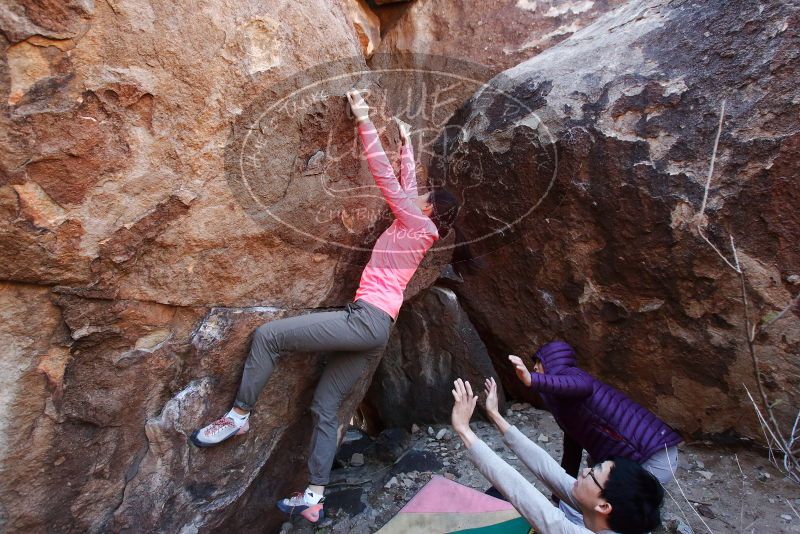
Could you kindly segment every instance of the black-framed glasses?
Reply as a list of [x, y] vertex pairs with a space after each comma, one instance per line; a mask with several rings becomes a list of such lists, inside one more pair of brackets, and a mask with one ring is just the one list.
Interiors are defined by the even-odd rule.
[[602, 465], [602, 463], [598, 463], [590, 469], [589, 474], [589, 475], [601, 491], [603, 491], [603, 487], [596, 478], [594, 474], [594, 472], [595, 468]]

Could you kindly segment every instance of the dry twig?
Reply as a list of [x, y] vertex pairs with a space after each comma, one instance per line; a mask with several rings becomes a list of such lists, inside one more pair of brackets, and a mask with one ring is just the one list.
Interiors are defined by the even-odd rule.
[[740, 500], [740, 516], [739, 531], [744, 532], [743, 520], [744, 510], [745, 481], [745, 476], [742, 469], [740, 462], [738, 458], [738, 454], [734, 454], [735, 459], [741, 476], [742, 484]]
[[[672, 466], [669, 454], [666, 455], [666, 456], [669, 467], [678, 488], [681, 494], [691, 509], [710, 533], [713, 534], [713, 532], [686, 495], [677, 477], [676, 467]], [[688, 524], [689, 520], [683, 512], [682, 508], [678, 505], [680, 510]], [[668, 492], [675, 503], [678, 504], [674, 497]]]
[[[705, 215], [720, 137], [724, 120], [725, 104], [723, 99], [718, 127], [715, 139], [701, 207], [694, 219], [697, 233], [733, 271], [739, 276], [741, 296], [744, 309], [744, 326], [747, 348], [752, 361], [762, 407], [760, 408], [748, 389], [744, 386], [748, 396], [755, 409], [756, 415], [764, 433], [766, 443], [769, 450], [770, 461], [793, 481], [800, 485], [800, 410], [788, 438], [784, 436], [773, 410], [774, 404], [770, 403], [765, 387], [755, 343], [757, 336], [786, 315], [793, 308], [800, 305], [800, 293], [775, 317], [766, 322], [751, 324], [746, 275], [739, 259], [733, 236], [729, 235], [733, 261], [729, 260], [711, 241], [703, 231], [707, 223]], [[779, 465], [775, 454], [776, 449], [783, 457], [782, 465]]]

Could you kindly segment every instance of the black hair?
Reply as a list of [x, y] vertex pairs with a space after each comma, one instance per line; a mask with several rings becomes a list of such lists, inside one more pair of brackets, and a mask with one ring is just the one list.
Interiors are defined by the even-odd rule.
[[460, 209], [460, 204], [456, 197], [446, 189], [440, 188], [435, 188], [430, 192], [428, 200], [434, 208], [430, 218], [436, 226], [441, 239], [445, 237], [449, 234], [450, 229], [453, 228]]
[[433, 208], [431, 219], [437, 228], [440, 238], [445, 238], [452, 229], [455, 234], [455, 244], [452, 261], [453, 268], [460, 275], [475, 272], [479, 266], [478, 259], [474, 258], [470, 250], [465, 237], [455, 223], [461, 207], [459, 202], [455, 196], [444, 188], [433, 188], [430, 193], [428, 201], [432, 204]]
[[664, 497], [664, 490], [657, 478], [637, 463], [622, 457], [613, 457], [613, 464], [601, 496], [611, 504], [612, 510], [608, 517], [609, 528], [621, 534], [642, 534], [656, 529], [661, 523], [660, 510]]

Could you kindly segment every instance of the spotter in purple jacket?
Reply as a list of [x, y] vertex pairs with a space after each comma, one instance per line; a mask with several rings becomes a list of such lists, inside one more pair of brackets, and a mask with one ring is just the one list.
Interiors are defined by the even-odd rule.
[[578, 367], [574, 351], [570, 345], [562, 341], [555, 341], [542, 346], [534, 356], [542, 362], [544, 373], [531, 373], [531, 389], [539, 393], [558, 424], [569, 438], [586, 450], [593, 461], [599, 462], [614, 456], [619, 456], [641, 463], [650, 458], [654, 453], [682, 442], [681, 437], [670, 427], [651, 412], [616, 389], [596, 379]]

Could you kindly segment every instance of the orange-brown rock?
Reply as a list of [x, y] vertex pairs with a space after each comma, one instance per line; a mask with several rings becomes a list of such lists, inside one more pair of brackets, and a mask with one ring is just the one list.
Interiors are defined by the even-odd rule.
[[[0, 531], [41, 532], [272, 530], [281, 522], [272, 501], [305, 484], [304, 455], [311, 429], [307, 405], [323, 362], [318, 354], [284, 358], [256, 408], [251, 434], [217, 450], [191, 449], [185, 436], [226, 409], [233, 398], [253, 329], [263, 322], [344, 304], [352, 298], [372, 244], [390, 219], [384, 201], [376, 194], [342, 95], [352, 87], [369, 88], [385, 147], [396, 163], [397, 134], [389, 116], [398, 115], [414, 124], [421, 187], [447, 174], [468, 203], [465, 221], [468, 237], [477, 237], [549, 190], [535, 217], [499, 240], [475, 243], [476, 253], [489, 253], [483, 272], [450, 289], [430, 288], [449, 258], [452, 233], [426, 260], [405, 294], [416, 299], [400, 316], [384, 376], [398, 400], [408, 398], [408, 387], [431, 387], [420, 396], [438, 403], [430, 418], [444, 418], [443, 374], [489, 374], [483, 342], [510, 391], [516, 390], [501, 359], [559, 335], [575, 343], [587, 368], [624, 389], [689, 434], [755, 434], [740, 388], [751, 370], [742, 346], [737, 280], [686, 224], [698, 210], [722, 90], [730, 105], [708, 209], [708, 234], [726, 252], [726, 230], [736, 235], [755, 310], [773, 311], [797, 291], [797, 176], [796, 12], [769, 1], [761, 14], [744, 1], [705, 7], [638, 0], [611, 13], [620, 1], [462, 3], [424, 0], [379, 7], [359, 1], [360, 23], [350, 10], [355, 0], [254, 3], [111, 0], [104, 2], [14, 0], [0, 7], [0, 318], [0, 412]], [[758, 341], [771, 394], [796, 407], [798, 320], [790, 315]], [[513, 116], [480, 97], [458, 109], [491, 75], [540, 54], [504, 74], [509, 95], [542, 114]], [[369, 387], [370, 369], [341, 408], [343, 426]], [[434, 142], [449, 121], [452, 133], [447, 154], [436, 153]], [[421, 70], [398, 80], [380, 70], [387, 65]], [[560, 162], [552, 191], [546, 185], [554, 145]], [[393, 365], [401, 363], [434, 380], [405, 379]], [[530, 136], [544, 120], [556, 141]]]
[[[186, 434], [223, 411], [231, 402], [253, 328], [270, 319], [343, 303], [352, 298], [363, 257], [339, 248], [292, 242], [292, 236], [261, 224], [248, 213], [225, 178], [225, 154], [234, 121], [255, 102], [274, 98], [273, 88], [298, 70], [345, 57], [353, 68], [364, 67], [361, 45], [341, 1], [286, 2], [278, 18], [273, 6], [152, 2], [15, 2], [0, 8], [0, 46], [3, 51], [0, 168], [0, 279], [0, 312], [4, 318], [2, 433], [9, 437], [0, 449], [0, 531], [70, 531], [210, 529], [219, 525], [276, 525], [282, 520], [269, 502], [302, 483], [303, 454], [310, 431], [306, 409], [321, 363], [318, 357], [298, 356], [280, 368], [254, 419], [254, 433], [228, 448], [206, 454], [187, 445]], [[325, 147], [332, 131], [340, 144], [355, 143], [352, 121], [345, 112], [344, 90], [325, 99], [319, 116], [304, 110], [273, 125], [261, 154], [299, 184], [306, 176], [296, 157]], [[357, 209], [364, 201], [343, 195], [330, 200], [320, 188], [307, 195], [275, 198], [279, 210], [307, 220], [310, 205], [324, 203], [336, 216], [316, 227], [323, 242], [344, 235], [355, 245], [368, 244], [375, 236], [374, 219], [343, 220], [341, 213]], [[359, 185], [372, 183], [366, 167], [354, 151], [332, 169]], [[346, 421], [368, 386], [369, 372], [341, 411]], [[275, 452], [288, 447], [302, 452], [291, 459]]]

